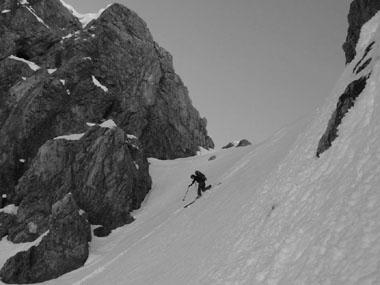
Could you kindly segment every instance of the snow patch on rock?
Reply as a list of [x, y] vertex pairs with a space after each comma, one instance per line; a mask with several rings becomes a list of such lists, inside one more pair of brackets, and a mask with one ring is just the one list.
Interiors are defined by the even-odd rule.
[[87, 126], [92, 127], [97, 125], [103, 128], [107, 128], [112, 129], [117, 127], [116, 123], [111, 119], [108, 120], [103, 122], [104, 123], [99, 124], [88, 122], [86, 124]]
[[36, 71], [40, 69], [41, 67], [36, 64], [35, 63], [24, 59], [13, 55], [12, 55], [7, 58], [11, 59], [25, 63], [29, 66], [29, 68], [33, 70], [34, 71]]
[[1, 209], [0, 208], [0, 213], [3, 213], [13, 215], [17, 215], [18, 209], [18, 207], [16, 205], [12, 204], [11, 205], [7, 205], [7, 206]]
[[108, 92], [108, 88], [100, 83], [94, 75], [92, 75], [92, 80], [95, 86], [99, 87], [100, 88], [105, 92]]
[[111, 119], [108, 120], [99, 125], [100, 127], [112, 129], [117, 127], [116, 123]]
[[28, 6], [29, 4], [29, 2], [25, 0], [21, 0], [19, 3], [29, 11], [37, 20], [38, 21], [43, 24], [43, 25], [49, 29], [51, 28], [47, 25], [46, 24], [37, 14], [33, 7]]
[[83, 137], [85, 133], [81, 133], [79, 134], [73, 134], [61, 136], [54, 138], [54, 140], [58, 140], [61, 139], [73, 141], [79, 140]]

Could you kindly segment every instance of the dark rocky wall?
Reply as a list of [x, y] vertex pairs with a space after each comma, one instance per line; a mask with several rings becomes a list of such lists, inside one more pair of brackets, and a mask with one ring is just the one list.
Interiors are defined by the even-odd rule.
[[68, 194], [52, 206], [52, 214], [49, 222], [48, 233], [37, 246], [32, 246], [29, 250], [17, 253], [14, 257], [10, 258], [3, 267], [0, 272], [1, 280], [6, 283], [17, 284], [24, 284], [42, 282], [58, 277], [63, 274], [69, 272], [82, 266], [88, 258], [89, 252], [89, 247], [88, 243], [91, 239], [91, 230], [90, 225], [85, 216], [81, 214], [71, 194]]
[[344, 92], [339, 98], [336, 108], [331, 117], [328, 123], [327, 129], [321, 138], [319, 142], [316, 154], [319, 158], [321, 154], [331, 147], [332, 143], [338, 136], [338, 128], [349, 109], [353, 107], [357, 98], [363, 91], [365, 89], [367, 80], [370, 75], [368, 75], [358, 79], [354, 81], [349, 84]]
[[354, 58], [356, 54], [356, 46], [358, 42], [360, 35], [361, 27], [377, 13], [380, 9], [380, 1], [376, 0], [355, 0], [351, 3], [348, 16], [348, 20], [349, 26], [347, 35], [346, 40], [343, 46], [346, 58], [346, 63], [350, 63]]
[[[209, 148], [214, 146], [211, 138], [207, 135], [206, 122], [192, 105], [187, 89], [174, 70], [171, 55], [155, 42], [144, 21], [132, 11], [119, 4], [113, 4], [98, 18], [83, 28], [77, 19], [57, 0], [35, 0], [26, 5], [21, 5], [19, 1], [4, 1], [0, 2], [0, 9], [11, 9], [10, 13], [0, 14], [0, 73], [4, 83], [0, 83], [0, 193], [12, 193], [15, 186], [44, 142], [59, 135], [86, 131], [86, 122], [99, 123], [111, 117], [126, 133], [137, 135], [146, 155], [162, 159], [170, 159], [195, 155], [199, 146]], [[11, 54], [34, 62], [42, 68], [36, 71], [31, 70], [27, 64], [8, 58]], [[109, 90], [104, 91], [93, 83], [93, 76]], [[39, 22], [29, 9], [33, 10], [44, 23]], [[53, 73], [48, 73], [46, 69], [58, 69]], [[19, 159], [25, 159], [26, 163], [20, 164]]]

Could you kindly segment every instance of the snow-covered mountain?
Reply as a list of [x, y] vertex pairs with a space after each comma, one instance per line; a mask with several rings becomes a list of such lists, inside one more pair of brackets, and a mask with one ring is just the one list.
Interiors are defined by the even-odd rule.
[[[364, 26], [357, 48], [357, 56], [347, 67], [327, 103], [314, 114], [282, 129], [266, 141], [254, 146], [224, 150], [195, 157], [168, 161], [150, 159], [153, 188], [140, 210], [134, 213], [136, 221], [130, 225], [116, 230], [107, 238], [95, 238], [90, 245], [90, 257], [84, 267], [50, 282], [49, 284], [380, 284], [380, 192], [380, 64], [379, 60], [380, 14], [378, 14]], [[317, 158], [316, 153], [319, 141], [341, 97], [350, 83], [364, 76], [368, 77], [365, 88], [356, 98], [338, 127], [338, 134], [332, 145]], [[185, 209], [182, 199], [190, 180], [189, 176], [197, 168], [206, 174], [213, 187], [191, 206]], [[358, 74], [356, 66], [369, 58], [373, 59]], [[0, 247], [2, 253], [10, 249], [10, 245], [2, 240]], [[194, 200], [196, 189], [192, 188], [186, 202]], [[208, 161], [210, 155], [216, 155], [216, 160]], [[2, 261], [7, 257], [1, 254]]]
[[[309, 118], [303, 118], [294, 124], [283, 129], [263, 143], [245, 148], [220, 151], [213, 153], [218, 158], [208, 162], [209, 155], [164, 162], [151, 159], [151, 170], [153, 181], [153, 189], [136, 217], [136, 223], [117, 231], [105, 240], [97, 239], [92, 245], [92, 255], [84, 268], [60, 278], [51, 284], [245, 284], [380, 284], [380, 192], [380, 64], [379, 60], [380, 13], [364, 26], [357, 47], [355, 59], [349, 64], [325, 105]], [[349, 84], [363, 76], [367, 77], [365, 87], [345, 115], [338, 127], [338, 134], [331, 146], [317, 158], [316, 153], [319, 141], [324, 132], [341, 96]], [[181, 200], [190, 180], [188, 176], [196, 168], [206, 173], [214, 187], [201, 199], [185, 210]], [[193, 188], [188, 201], [195, 197]], [[371, 58], [370, 64], [359, 67]]]
[[[115, 230], [106, 238], [94, 237], [90, 245], [90, 255], [84, 267], [46, 283], [55, 284], [251, 284], [380, 284], [380, 87], [380, 12], [362, 27], [355, 51], [356, 56], [347, 66], [331, 95], [323, 106], [313, 114], [283, 128], [266, 141], [256, 145], [217, 151], [193, 157], [166, 161], [150, 159], [150, 173], [153, 182], [152, 189], [139, 210], [134, 212], [135, 222]], [[181, 201], [191, 180], [189, 176], [197, 169], [205, 173], [213, 187], [187, 209], [183, 206], [195, 199], [196, 187], [190, 189], [186, 202]], [[14, 245], [3, 239], [0, 243], [0, 265], [16, 252], [31, 245]], [[216, 156], [215, 160], [209, 160], [210, 156]]]

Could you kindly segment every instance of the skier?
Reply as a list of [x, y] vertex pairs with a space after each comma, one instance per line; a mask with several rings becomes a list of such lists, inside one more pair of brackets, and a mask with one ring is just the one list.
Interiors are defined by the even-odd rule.
[[191, 187], [196, 181], [198, 184], [198, 194], [197, 198], [201, 197], [203, 192], [211, 188], [211, 185], [210, 185], [206, 187], [205, 182], [207, 180], [206, 176], [202, 173], [200, 171], [196, 170], [195, 173], [190, 176], [191, 179], [193, 179], [192, 183], [188, 186]]

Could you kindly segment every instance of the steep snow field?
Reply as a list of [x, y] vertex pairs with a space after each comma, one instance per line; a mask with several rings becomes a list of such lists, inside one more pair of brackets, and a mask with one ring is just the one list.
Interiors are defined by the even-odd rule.
[[[52, 284], [204, 284], [223, 282], [225, 266], [232, 265], [229, 260], [240, 251], [235, 250], [244, 237], [254, 243], [254, 237], [247, 230], [260, 220], [259, 215], [266, 219], [270, 214], [272, 205], [279, 202], [271, 198], [267, 201], [261, 200], [257, 186], [264, 183], [267, 175], [283, 158], [303, 124], [283, 129], [270, 140], [258, 146], [220, 151], [196, 157], [171, 161], [162, 161], [151, 159], [151, 169], [154, 185], [141, 210], [135, 213], [136, 222], [114, 232], [106, 239], [94, 239], [91, 257], [84, 268], [53, 281]], [[208, 177], [208, 182], [215, 186], [188, 208], [182, 208], [187, 203], [193, 201], [196, 195], [196, 186], [190, 189], [186, 202], [181, 202], [190, 181], [189, 175], [196, 169], [203, 171]], [[248, 213], [253, 213], [252, 225], [246, 224], [240, 229], [241, 219]], [[207, 158], [215, 154], [217, 159], [210, 162]]]
[[[140, 210], [135, 213], [136, 222], [114, 231], [108, 238], [95, 238], [91, 244], [91, 256], [84, 267], [46, 284], [174, 284], [380, 284], [380, 94], [379, 31], [380, 15], [364, 27], [357, 51], [357, 57], [347, 68], [331, 96], [323, 107], [314, 114], [282, 129], [269, 139], [259, 145], [218, 151], [190, 158], [168, 161], [150, 160], [153, 188]], [[355, 106], [348, 111], [339, 127], [338, 137], [327, 151], [316, 159], [316, 151], [319, 141], [336, 106], [338, 99], [351, 81], [371, 72], [366, 87], [356, 100]], [[184, 209], [182, 199], [190, 180], [189, 175], [197, 169], [205, 173], [214, 187], [188, 208]], [[373, 59], [359, 74], [351, 72], [363, 56], [367, 47], [373, 40], [377, 42], [367, 56]], [[3, 239], [0, 245], [2, 263], [11, 246]], [[186, 201], [192, 201], [196, 193], [196, 187], [192, 187]], [[216, 155], [216, 160], [208, 161], [211, 155]]]

